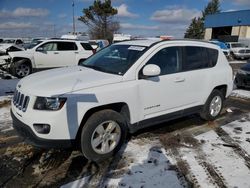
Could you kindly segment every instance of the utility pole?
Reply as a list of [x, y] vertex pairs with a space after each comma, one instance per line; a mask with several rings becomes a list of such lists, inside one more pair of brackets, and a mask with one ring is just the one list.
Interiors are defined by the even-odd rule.
[[74, 0], [72, 0], [72, 6], [73, 20], [73, 34], [75, 34], [75, 22], [74, 9]]

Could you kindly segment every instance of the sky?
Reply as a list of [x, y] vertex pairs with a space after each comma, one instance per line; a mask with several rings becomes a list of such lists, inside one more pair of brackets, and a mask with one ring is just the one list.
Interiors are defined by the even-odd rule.
[[[120, 25], [119, 33], [130, 34], [133, 36], [143, 36], [152, 37], [162, 35], [170, 35], [176, 38], [183, 38], [186, 29], [190, 23], [192, 18], [199, 16], [209, 0], [112, 0], [112, 6], [118, 9], [118, 13], [114, 18], [115, 21], [119, 21]], [[62, 35], [72, 31], [73, 10], [72, 5], [72, 0], [0, 0], [0, 37], [59, 37]], [[76, 19], [82, 15], [82, 9], [90, 6], [94, 0], [74, 0], [74, 8], [76, 24], [76, 31], [81, 32], [87, 32], [88, 28], [81, 22]], [[229, 11], [250, 9], [250, 0], [220, 0], [221, 7], [221, 11]]]

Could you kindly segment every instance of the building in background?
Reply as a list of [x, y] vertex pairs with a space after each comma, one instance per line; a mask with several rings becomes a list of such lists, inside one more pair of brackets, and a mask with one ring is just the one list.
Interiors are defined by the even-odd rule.
[[250, 41], [250, 10], [239, 10], [241, 11], [236, 11], [224, 12], [212, 15], [210, 15], [206, 16], [205, 21], [205, 40], [217, 39], [225, 42], [229, 42], [246, 41]]

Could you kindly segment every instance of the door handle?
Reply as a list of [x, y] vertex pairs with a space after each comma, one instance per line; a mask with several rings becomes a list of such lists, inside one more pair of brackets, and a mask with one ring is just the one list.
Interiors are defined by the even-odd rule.
[[54, 54], [59, 54], [59, 52], [54, 52]]
[[185, 80], [185, 78], [176, 78], [174, 81], [174, 82], [179, 83], [180, 82], [184, 82]]

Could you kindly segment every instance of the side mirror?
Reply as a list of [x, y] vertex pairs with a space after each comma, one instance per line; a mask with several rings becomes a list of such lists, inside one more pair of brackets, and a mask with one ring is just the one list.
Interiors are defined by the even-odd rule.
[[157, 65], [153, 64], [150, 64], [146, 65], [143, 69], [142, 74], [143, 72], [143, 76], [149, 77], [158, 76], [160, 75], [161, 71], [160, 67]]
[[38, 47], [36, 50], [36, 51], [43, 52], [44, 50], [44, 48], [42, 47]]

